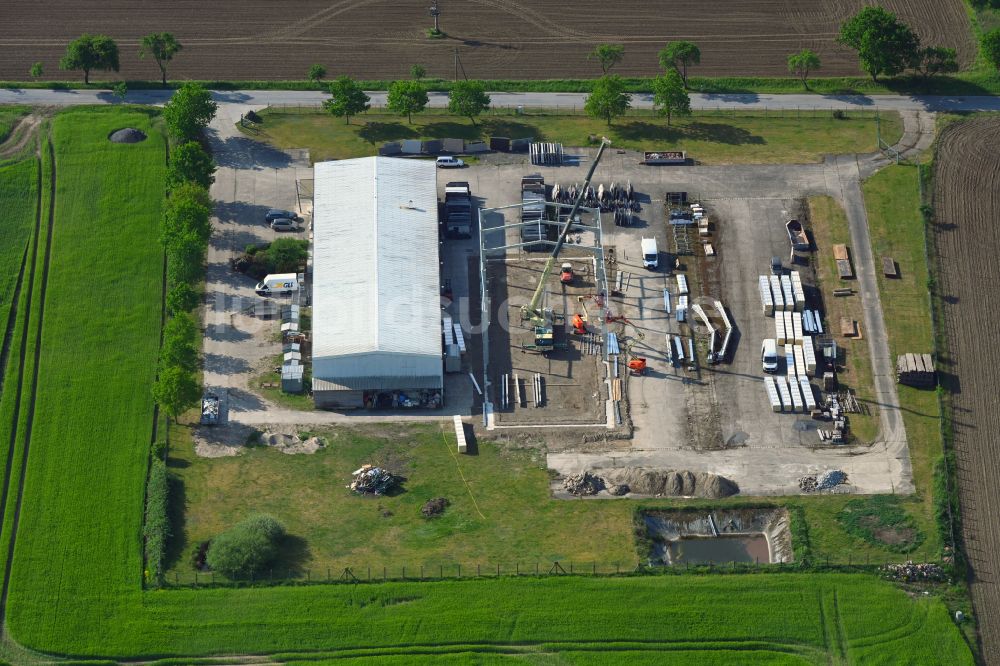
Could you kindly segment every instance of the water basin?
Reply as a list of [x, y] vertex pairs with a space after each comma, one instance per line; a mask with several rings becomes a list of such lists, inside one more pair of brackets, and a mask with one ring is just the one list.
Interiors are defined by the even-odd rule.
[[768, 542], [763, 534], [747, 534], [721, 535], [717, 537], [703, 536], [684, 536], [666, 544], [666, 554], [671, 564], [700, 563], [758, 562], [766, 563], [770, 561]]

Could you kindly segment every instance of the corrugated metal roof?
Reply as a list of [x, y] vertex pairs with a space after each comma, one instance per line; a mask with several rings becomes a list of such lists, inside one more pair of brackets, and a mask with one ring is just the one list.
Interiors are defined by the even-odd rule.
[[374, 157], [318, 163], [314, 166], [315, 189], [314, 196], [313, 345], [314, 376], [334, 382], [351, 377], [425, 376], [441, 373], [441, 351], [436, 169], [432, 161]]

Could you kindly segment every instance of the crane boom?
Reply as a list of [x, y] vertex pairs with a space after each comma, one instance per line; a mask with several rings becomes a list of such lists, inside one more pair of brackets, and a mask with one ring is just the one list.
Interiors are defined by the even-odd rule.
[[606, 146], [610, 144], [609, 139], [603, 138], [598, 151], [589, 169], [585, 180], [573, 205], [566, 223], [562, 229], [550, 256], [545, 264], [537, 286], [530, 302], [522, 307], [522, 319], [540, 320], [544, 318], [539, 306], [545, 290], [546, 283], [555, 265], [563, 245], [589, 185]]

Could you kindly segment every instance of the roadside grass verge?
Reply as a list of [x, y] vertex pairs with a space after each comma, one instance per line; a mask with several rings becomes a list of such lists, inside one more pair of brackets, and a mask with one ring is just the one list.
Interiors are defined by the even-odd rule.
[[846, 286], [854, 287], [854, 282], [840, 282], [832, 250], [834, 244], [851, 244], [850, 233], [845, 213], [838, 203], [829, 196], [815, 196], [808, 199], [809, 214], [817, 252], [813, 257], [822, 297], [826, 322], [824, 331], [833, 337], [844, 354], [843, 372], [838, 373], [838, 380], [841, 385], [854, 391], [859, 401], [869, 407], [869, 414], [851, 414], [850, 419], [851, 429], [855, 437], [866, 443], [874, 440], [878, 432], [879, 416], [873, 388], [872, 370], [867, 341], [842, 337], [839, 333], [840, 320], [845, 317], [861, 322], [863, 315], [859, 296], [839, 297], [834, 296], [834, 289]]
[[[604, 122], [579, 114], [561, 115], [542, 113], [526, 115], [486, 114], [474, 126], [465, 118], [448, 115], [444, 110], [430, 110], [415, 117], [412, 126], [398, 116], [371, 112], [353, 118], [350, 125], [317, 108], [296, 109], [271, 108], [261, 112], [263, 123], [248, 135], [281, 148], [308, 147], [313, 161], [350, 158], [375, 154], [382, 143], [410, 139], [459, 138], [468, 140], [499, 136], [515, 138], [532, 137], [540, 141], [560, 142], [567, 146], [592, 146], [591, 137], [609, 136], [616, 148], [639, 150], [686, 150], [691, 158], [703, 164], [767, 163], [804, 163], [820, 161], [825, 154], [865, 153], [876, 151], [875, 121], [873, 112], [854, 112], [839, 120], [829, 112], [768, 112], [698, 112], [690, 118], [678, 119], [668, 128], [665, 121], [646, 112], [617, 119], [609, 129]], [[902, 133], [902, 124], [897, 113], [881, 113], [885, 140], [895, 142]]]
[[[26, 105], [0, 105], [0, 144], [7, 140], [16, 122], [31, 111], [31, 107]], [[1, 183], [3, 178], [0, 178]]]

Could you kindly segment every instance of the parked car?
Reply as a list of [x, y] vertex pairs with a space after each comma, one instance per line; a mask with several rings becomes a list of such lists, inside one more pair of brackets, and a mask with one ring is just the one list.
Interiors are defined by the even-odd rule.
[[464, 161], [452, 156], [439, 156], [436, 160], [436, 164], [438, 168], [460, 168], [465, 166]]
[[299, 223], [304, 219], [292, 211], [277, 209], [270, 209], [265, 216], [265, 222], [269, 224], [278, 219], [289, 219]]
[[271, 229], [275, 231], [298, 231], [300, 228], [298, 224], [295, 220], [287, 218], [277, 218], [272, 220], [270, 224]]

